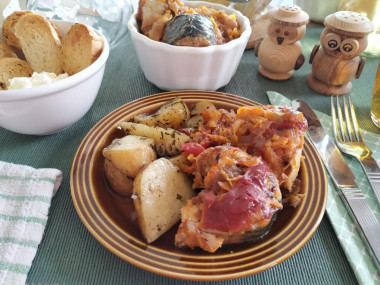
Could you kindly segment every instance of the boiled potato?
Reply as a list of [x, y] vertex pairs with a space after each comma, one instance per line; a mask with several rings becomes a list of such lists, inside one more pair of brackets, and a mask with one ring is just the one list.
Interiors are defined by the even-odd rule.
[[123, 174], [131, 178], [135, 178], [139, 171], [147, 165], [156, 159], [157, 157], [154, 147], [154, 140], [151, 138], [140, 136], [128, 135], [119, 139], [115, 139], [111, 144], [111, 145], [103, 149], [103, 156], [107, 159], [111, 161], [115, 167], [119, 169]]
[[180, 210], [194, 194], [192, 187], [192, 180], [177, 167], [166, 158], [160, 158], [151, 163], [142, 171], [138, 174], [134, 181], [132, 198], [134, 199], [134, 204], [137, 215], [139, 225], [144, 238], [149, 243], [153, 242], [168, 230], [180, 220]]
[[133, 179], [130, 178], [126, 175], [121, 172], [110, 160], [106, 159], [105, 158], [104, 166], [105, 176], [112, 189], [117, 193], [122, 196], [131, 196], [133, 192]]
[[170, 100], [163, 104], [155, 113], [150, 115], [148, 114], [140, 114], [134, 117], [134, 122], [144, 124], [150, 126], [154, 126], [168, 128], [172, 128], [176, 129], [183, 128], [186, 124], [187, 121], [190, 117], [190, 113], [186, 104], [181, 98], [177, 97]]
[[163, 156], [167, 155], [172, 156], [178, 154], [180, 151], [180, 146], [184, 143], [190, 140], [190, 137], [183, 133], [179, 132], [174, 129], [170, 128], [154, 127], [132, 122], [121, 122], [119, 125], [124, 131], [127, 135], [132, 135], [143, 136], [148, 137], [154, 139], [156, 151], [159, 156]]
[[197, 115], [203, 114], [202, 113], [203, 111], [207, 109], [214, 110], [216, 109], [215, 105], [212, 102], [208, 101], [199, 101], [191, 107], [190, 113], [192, 116]]

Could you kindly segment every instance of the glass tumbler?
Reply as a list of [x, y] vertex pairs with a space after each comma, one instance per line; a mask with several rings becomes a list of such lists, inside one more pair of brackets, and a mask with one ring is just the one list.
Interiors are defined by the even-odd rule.
[[111, 49], [117, 45], [122, 37], [128, 32], [127, 24], [133, 12], [133, 6], [130, 0], [19, 0], [20, 9], [29, 10], [35, 13], [39, 13], [52, 20], [61, 20], [82, 23], [93, 27], [101, 32], [108, 40]]
[[380, 60], [379, 63], [376, 75], [373, 91], [372, 95], [371, 114], [371, 118], [375, 125], [380, 128]]

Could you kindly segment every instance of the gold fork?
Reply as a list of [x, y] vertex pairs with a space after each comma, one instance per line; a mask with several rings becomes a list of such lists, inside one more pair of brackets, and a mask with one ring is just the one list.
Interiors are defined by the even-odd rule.
[[[334, 98], [331, 96], [331, 110], [333, 123], [333, 127], [335, 139], [338, 146], [343, 152], [358, 159], [366, 175], [379, 202], [380, 202], [380, 168], [376, 161], [372, 156], [372, 151], [367, 147], [362, 138], [356, 116], [353, 104], [350, 96], [346, 95], [341, 97], [342, 101], [339, 97], [336, 98], [336, 107], [335, 109]], [[343, 113], [340, 101], [342, 102], [344, 110]]]

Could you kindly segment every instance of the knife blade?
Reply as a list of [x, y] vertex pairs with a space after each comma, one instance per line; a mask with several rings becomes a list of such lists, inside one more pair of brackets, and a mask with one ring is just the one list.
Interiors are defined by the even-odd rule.
[[356, 223], [357, 226], [369, 251], [377, 262], [377, 267], [380, 268], [380, 225], [373, 213], [366, 200], [364, 195], [356, 183], [355, 177], [342, 155], [340, 151], [330, 137], [328, 136], [318, 118], [310, 106], [304, 100], [293, 100], [292, 105], [295, 110], [302, 112], [308, 123], [308, 127], [307, 132], [310, 139], [313, 143], [334, 183], [343, 195], [340, 195], [346, 207], [350, 209], [348, 212]]

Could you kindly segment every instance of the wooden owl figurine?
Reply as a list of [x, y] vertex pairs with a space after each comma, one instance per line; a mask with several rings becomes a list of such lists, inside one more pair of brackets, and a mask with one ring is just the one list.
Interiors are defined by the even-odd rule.
[[322, 32], [320, 38], [321, 45], [316, 45], [311, 53], [309, 62], [312, 64], [312, 72], [307, 75], [306, 79], [308, 86], [317, 92], [325, 95], [336, 96], [343, 95], [349, 93], [352, 88], [351, 80], [354, 78], [359, 78], [365, 63], [365, 58], [358, 57], [366, 48], [368, 44], [367, 36], [374, 30], [372, 22], [365, 16], [356, 12], [346, 11], [339, 11], [326, 17], [324, 22], [325, 28]]
[[262, 41], [257, 42], [254, 49], [260, 63], [258, 71], [262, 76], [275, 80], [286, 80], [293, 76], [293, 70], [296, 70], [300, 68], [304, 62], [305, 58], [302, 53], [301, 43], [299, 41], [304, 35], [306, 31], [306, 25], [309, 21], [309, 17], [307, 13], [301, 10], [301, 8], [295, 5], [284, 5], [271, 11], [271, 22], [268, 27], [267, 34]]

